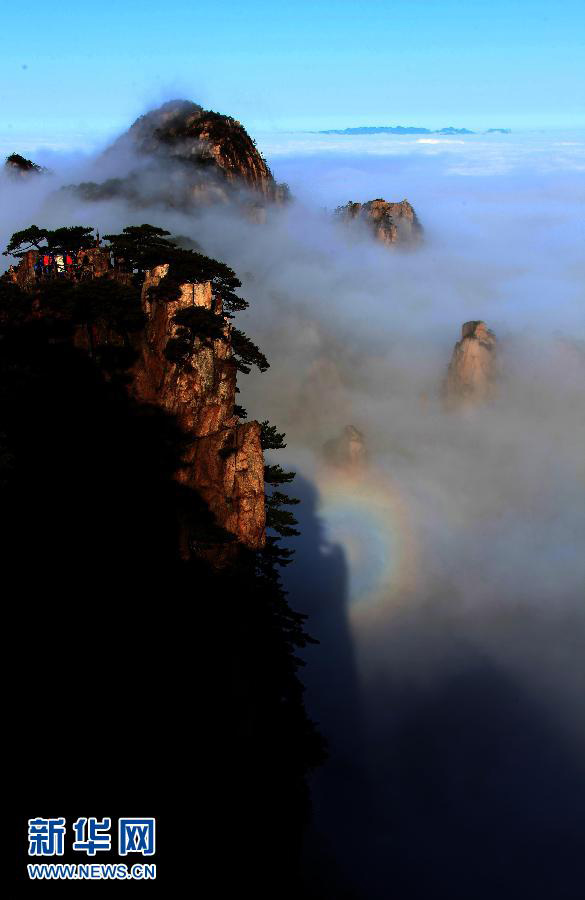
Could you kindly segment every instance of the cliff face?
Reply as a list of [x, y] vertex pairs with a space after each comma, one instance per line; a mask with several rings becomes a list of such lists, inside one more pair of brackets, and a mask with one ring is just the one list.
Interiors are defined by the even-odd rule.
[[259, 422], [240, 423], [233, 413], [236, 396], [236, 368], [232, 358], [230, 326], [226, 318], [224, 338], [204, 342], [196, 338], [195, 348], [187, 365], [177, 365], [165, 356], [166, 343], [178, 334], [173, 318], [179, 310], [196, 305], [221, 315], [221, 300], [213, 295], [211, 283], [182, 285], [180, 297], [176, 301], [166, 302], [152, 298], [151, 292], [167, 275], [169, 266], [159, 266], [146, 274], [142, 292], [142, 304], [146, 322], [139, 358], [133, 369], [131, 389], [139, 400], [156, 405], [174, 415], [183, 429], [192, 439], [185, 454], [185, 467], [176, 475], [179, 481], [198, 490], [215, 516], [218, 523], [249, 548], [258, 549], [265, 544], [264, 463]]
[[399, 202], [388, 202], [382, 199], [376, 199], [362, 204], [351, 201], [344, 206], [338, 208], [337, 213], [341, 220], [346, 222], [360, 221], [368, 227], [379, 241], [387, 245], [414, 245], [419, 242], [422, 236], [422, 229], [412, 205], [406, 200]]
[[[276, 183], [266, 162], [241, 123], [231, 117], [203, 109], [197, 104], [184, 100], [174, 100], [140, 117], [103, 155], [112, 176], [103, 183], [86, 182], [71, 189], [90, 202], [122, 196], [133, 206], [160, 206], [188, 210], [216, 203], [240, 202], [248, 206], [270, 202], [281, 202], [287, 198], [287, 187]], [[128, 157], [136, 162], [128, 168]], [[251, 215], [258, 218], [258, 212], [252, 211]]]
[[190, 167], [210, 170], [233, 184], [240, 183], [270, 199], [274, 198], [277, 186], [269, 168], [241, 123], [231, 117], [205, 110], [197, 104], [183, 100], [171, 101], [139, 118], [130, 129], [128, 135], [140, 153], [173, 158]]
[[11, 265], [8, 270], [7, 277], [22, 290], [31, 290], [35, 284], [35, 266], [40, 255], [38, 251], [30, 250], [25, 253], [17, 266]]
[[467, 408], [482, 405], [493, 400], [495, 393], [496, 363], [496, 337], [483, 321], [471, 321], [463, 324], [461, 340], [455, 345], [444, 385], [444, 397], [447, 408]]
[[[129, 372], [128, 390], [139, 401], [159, 408], [171, 414], [188, 439], [183, 466], [176, 473], [177, 481], [197, 490], [222, 528], [234, 535], [241, 544], [256, 551], [265, 545], [266, 522], [263, 450], [261, 444], [261, 428], [258, 422], [241, 422], [234, 414], [237, 368], [233, 356], [230, 320], [223, 316], [222, 300], [213, 292], [211, 282], [182, 284], [177, 300], [158, 299], [153, 292], [168, 275], [170, 266], [166, 263], [146, 272], [141, 292], [141, 303], [145, 324], [132, 344], [139, 357]], [[32, 297], [32, 316], [43, 316], [34, 294], [53, 283], [57, 293], [70, 282], [88, 285], [101, 278], [129, 285], [132, 275], [111, 266], [109, 249], [97, 246], [79, 251], [78, 265], [73, 273], [57, 278], [53, 275], [36, 278], [35, 265], [42, 254], [36, 250], [26, 251], [18, 265], [10, 268], [6, 278]], [[198, 307], [220, 317], [221, 334], [212, 339], [195, 337], [189, 357], [176, 362], [167, 353], [169, 342], [178, 336], [181, 327], [173, 321], [178, 311]], [[96, 346], [121, 346], [120, 337], [101, 321], [75, 326], [73, 345], [91, 354]]]

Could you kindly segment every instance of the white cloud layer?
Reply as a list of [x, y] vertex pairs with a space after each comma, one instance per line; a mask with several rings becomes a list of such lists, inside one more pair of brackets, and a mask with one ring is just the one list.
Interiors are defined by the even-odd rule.
[[[242, 379], [241, 401], [252, 417], [267, 418], [288, 433], [287, 463], [302, 475], [304, 538], [300, 539], [296, 573], [290, 574], [293, 604], [312, 613], [308, 626], [323, 643], [310, 656], [308, 702], [335, 741], [341, 741], [332, 683], [343, 676], [338, 639], [328, 626], [327, 604], [339, 605], [344, 579], [330, 571], [334, 559], [353, 568], [336, 626], [347, 624], [359, 665], [358, 689], [366, 699], [371, 757], [384, 751], [387, 692], [402, 697], [445, 682], [471, 659], [485, 661], [524, 690], [573, 747], [585, 747], [583, 712], [585, 681], [585, 265], [583, 260], [585, 143], [582, 137], [550, 135], [470, 137], [433, 144], [405, 138], [277, 135], [262, 145], [279, 179], [288, 180], [298, 200], [287, 209], [269, 211], [267, 224], [254, 226], [218, 207], [192, 217], [159, 209], [127, 210], [121, 202], [90, 206], [51, 192], [60, 184], [80, 180], [85, 161], [51, 159], [57, 175], [23, 184], [2, 182], [1, 238], [27, 224], [96, 224], [102, 232], [145, 220], [194, 237], [206, 253], [228, 262], [244, 281], [243, 293], [252, 304], [239, 323], [270, 357], [271, 371]], [[439, 401], [439, 387], [463, 321], [483, 318], [498, 336], [501, 378], [495, 406], [467, 416], [446, 415]], [[425, 244], [416, 252], [393, 252], [332, 222], [329, 209], [348, 200], [403, 199], [411, 200], [425, 229]], [[365, 433], [372, 459], [371, 485], [388, 498], [386, 518], [375, 503], [341, 482], [332, 489], [320, 466], [321, 445], [349, 422]], [[399, 571], [399, 553], [409, 545], [409, 571]], [[329, 688], [310, 676], [325, 664]], [[323, 492], [322, 508], [313, 509], [309, 497]], [[336, 672], [327, 669], [327, 659], [335, 660]]]

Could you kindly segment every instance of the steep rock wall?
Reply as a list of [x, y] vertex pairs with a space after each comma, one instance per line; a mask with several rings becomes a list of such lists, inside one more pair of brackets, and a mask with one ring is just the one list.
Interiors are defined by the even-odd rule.
[[142, 204], [148, 201], [167, 202], [174, 208], [206, 205], [236, 199], [241, 188], [249, 193], [246, 202], [252, 202], [255, 194], [259, 203], [285, 201], [288, 195], [286, 186], [277, 184], [265, 160], [242, 124], [234, 118], [204, 109], [198, 104], [185, 100], [172, 100], [138, 118], [127, 132], [105, 152], [113, 160], [118, 149], [123, 149], [124, 159], [129, 151], [149, 161], [113, 185], [111, 181], [103, 185], [80, 185], [81, 193], [89, 199], [97, 199], [113, 187], [116, 193], [125, 193], [132, 202]]
[[447, 408], [468, 408], [482, 405], [493, 400], [495, 393], [496, 367], [496, 337], [483, 321], [468, 321], [463, 324], [461, 340], [455, 345], [444, 385], [444, 397]]
[[198, 341], [187, 367], [177, 365], [165, 357], [165, 346], [178, 330], [172, 319], [177, 311], [189, 306], [200, 306], [218, 314], [222, 312], [221, 300], [214, 295], [210, 283], [182, 285], [179, 299], [170, 302], [154, 299], [150, 292], [168, 273], [169, 266], [159, 266], [147, 273], [142, 292], [142, 304], [146, 322], [139, 359], [134, 367], [131, 389], [139, 400], [159, 406], [175, 416], [185, 432], [193, 438], [185, 454], [186, 466], [176, 475], [179, 481], [198, 490], [222, 527], [236, 536], [241, 543], [253, 549], [261, 548], [265, 542], [264, 464], [259, 422], [241, 423], [233, 413], [236, 394], [236, 372], [230, 340], [230, 326], [226, 318], [224, 340]]
[[422, 236], [422, 229], [412, 205], [406, 200], [399, 202], [388, 202], [382, 199], [377, 199], [364, 203], [350, 202], [344, 206], [338, 208], [337, 213], [341, 220], [346, 222], [361, 221], [372, 231], [377, 240], [387, 245], [413, 245], [419, 242]]
[[[224, 318], [223, 339], [206, 340], [196, 339], [187, 365], [174, 363], [165, 353], [169, 341], [177, 335], [178, 327], [172, 320], [178, 311], [187, 307], [198, 306], [222, 316], [222, 301], [213, 293], [211, 282], [182, 284], [178, 299], [169, 301], [155, 298], [151, 293], [169, 273], [169, 265], [160, 265], [145, 274], [141, 297], [146, 326], [133, 342], [139, 358], [130, 370], [129, 392], [141, 402], [156, 406], [172, 414], [185, 434], [192, 438], [185, 451], [185, 466], [176, 473], [177, 481], [197, 490], [206, 502], [218, 524], [250, 549], [260, 549], [265, 543], [265, 506], [264, 465], [260, 425], [257, 421], [242, 422], [234, 414], [237, 369], [233, 356], [229, 319]], [[100, 324], [77, 326], [72, 339], [76, 347], [91, 353], [93, 345], [120, 345], [120, 338]], [[34, 297], [36, 284], [34, 266], [40, 254], [36, 251], [28, 251], [17, 266], [10, 269], [6, 277]], [[131, 276], [109, 268], [109, 252], [100, 247], [83, 251], [83, 267], [89, 267], [93, 275], [106, 275], [123, 283]], [[34, 299], [31, 312], [36, 315]]]
[[33, 289], [35, 285], [35, 266], [41, 254], [35, 250], [30, 250], [25, 253], [17, 266], [12, 265], [9, 267], [7, 275], [10, 280], [23, 290], [29, 291]]

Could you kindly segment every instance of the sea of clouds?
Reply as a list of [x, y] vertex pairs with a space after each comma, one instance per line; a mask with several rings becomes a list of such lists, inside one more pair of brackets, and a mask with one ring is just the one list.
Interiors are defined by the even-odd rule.
[[[307, 653], [307, 704], [331, 743], [331, 763], [316, 783], [315, 843], [324, 842], [333, 872], [342, 871], [366, 897], [386, 897], [391, 878], [413, 890], [396, 896], [428, 896], [431, 861], [440, 885], [454, 897], [457, 865], [462, 897], [514, 896], [501, 890], [503, 855], [480, 887], [470, 871], [502, 848], [493, 834], [509, 842], [522, 833], [531, 847], [542, 842], [544, 856], [570, 899], [577, 856], [557, 853], [555, 841], [574, 847], [585, 813], [585, 268], [585, 135], [535, 134], [426, 139], [389, 136], [269, 135], [257, 136], [278, 181], [287, 181], [296, 199], [288, 208], [269, 210], [265, 225], [256, 225], [220, 206], [189, 215], [160, 207], [129, 210], [122, 201], [89, 205], [56, 188], [128, 171], [132, 159], [38, 153], [54, 174], [20, 183], [1, 177], [0, 239], [4, 245], [12, 231], [27, 225], [95, 224], [102, 233], [144, 220], [196, 238], [204, 251], [234, 267], [251, 305], [238, 322], [272, 362], [270, 372], [242, 378], [240, 400], [252, 418], [267, 418], [288, 436], [279, 461], [295, 470], [301, 529], [295, 565], [286, 576], [292, 605], [309, 614], [308, 628], [322, 643]], [[463, 415], [445, 413], [440, 400], [441, 383], [462, 322], [483, 318], [498, 336], [499, 386], [494, 405]], [[339, 203], [377, 198], [411, 201], [426, 232], [418, 250], [389, 250], [363, 233], [345, 230], [330, 215]], [[371, 460], [368, 488], [388, 497], [388, 517], [370, 515], [355, 486], [333, 485], [322, 464], [321, 447], [350, 423], [364, 434]], [[537, 865], [531, 898], [554, 890]], [[469, 863], [462, 863], [451, 844], [462, 839]], [[518, 878], [526, 861], [520, 852], [510, 864]], [[406, 573], [398, 556], [410, 547]]]

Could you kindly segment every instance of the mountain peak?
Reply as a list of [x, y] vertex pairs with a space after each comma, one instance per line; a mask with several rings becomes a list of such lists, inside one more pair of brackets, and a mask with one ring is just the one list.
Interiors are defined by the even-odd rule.
[[239, 121], [229, 116], [205, 109], [192, 101], [177, 99], [168, 102], [138, 118], [131, 127], [127, 134], [140, 153], [161, 157], [170, 157], [189, 166], [207, 170], [212, 174], [233, 184], [240, 183], [273, 200], [277, 194], [277, 187], [269, 167], [244, 127]]
[[399, 202], [387, 202], [382, 197], [363, 203], [351, 201], [336, 210], [336, 215], [344, 222], [360, 221], [370, 229], [378, 240], [387, 245], [399, 244], [406, 245], [414, 245], [420, 240], [422, 233], [422, 228], [412, 205], [405, 199]]

